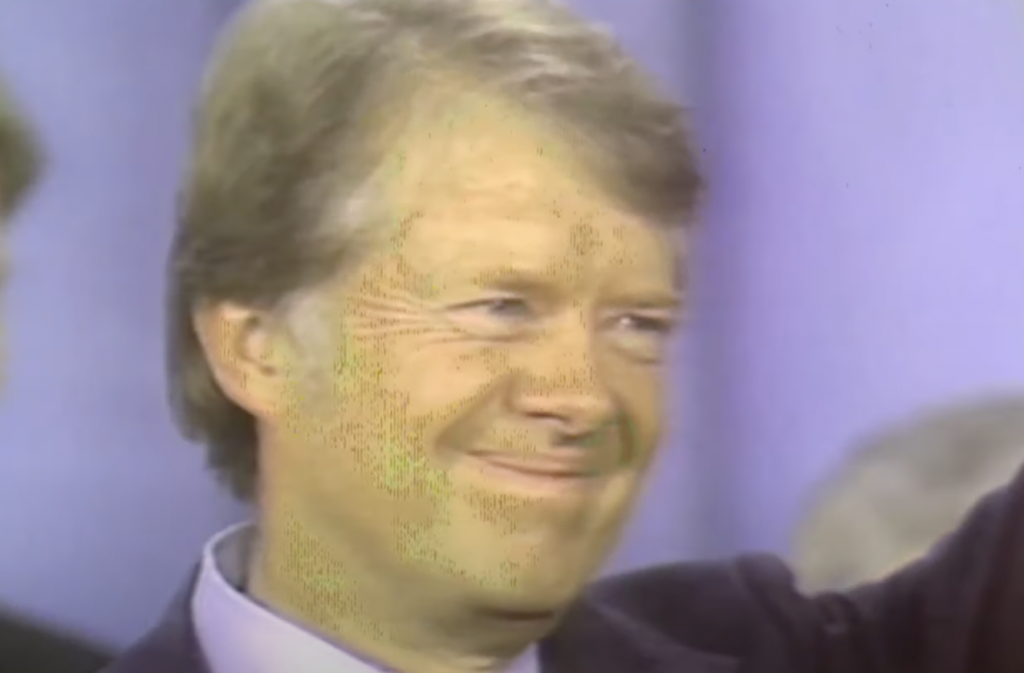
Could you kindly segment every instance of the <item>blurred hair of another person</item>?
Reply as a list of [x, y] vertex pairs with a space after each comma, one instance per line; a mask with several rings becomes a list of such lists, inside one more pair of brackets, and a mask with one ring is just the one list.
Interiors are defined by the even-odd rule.
[[41, 161], [36, 143], [28, 125], [23, 118], [7, 88], [0, 81], [0, 226], [5, 227], [13, 210], [34, 184], [39, 172]]
[[883, 430], [865, 443], [818, 488], [808, 514], [796, 529], [792, 562], [802, 585], [808, 591], [840, 590], [881, 578], [927, 552], [930, 547], [954, 530], [978, 498], [1008, 482], [1024, 457], [1024, 395], [994, 398], [943, 407]]
[[[37, 623], [18, 614], [0, 604], [0, 673], [91, 673], [108, 662], [110, 656], [91, 644]], [[9, 91], [0, 83], [0, 291], [9, 266], [6, 239], [9, 222], [14, 210], [27, 194], [36, 181], [41, 168], [41, 157], [28, 124], [18, 110]], [[4, 369], [4, 352], [0, 349], [0, 383]], [[5, 323], [0, 315], [0, 343], [2, 343]]]

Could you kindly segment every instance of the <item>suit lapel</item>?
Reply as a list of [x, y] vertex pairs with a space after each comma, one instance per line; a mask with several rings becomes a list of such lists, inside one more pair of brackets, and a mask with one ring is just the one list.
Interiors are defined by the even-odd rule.
[[[735, 673], [736, 659], [687, 647], [620, 611], [588, 596], [570, 610], [555, 633], [541, 642], [539, 649], [542, 673]], [[194, 630], [189, 602], [198, 576], [198, 566], [175, 597], [158, 626], [141, 641], [118, 659], [105, 673], [210, 673]]]
[[557, 631], [539, 644], [542, 673], [732, 673], [738, 668], [736, 660], [726, 656], [689, 648], [669, 638], [623, 613], [590, 598], [583, 601], [568, 613]]
[[184, 586], [174, 598], [159, 624], [139, 642], [120, 657], [109, 669], [105, 669], [102, 673], [210, 673], [194, 630], [191, 612], [191, 598], [199, 571], [197, 566]]

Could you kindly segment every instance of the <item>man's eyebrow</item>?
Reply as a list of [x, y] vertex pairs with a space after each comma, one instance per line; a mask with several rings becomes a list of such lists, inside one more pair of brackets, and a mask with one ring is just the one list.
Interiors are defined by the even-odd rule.
[[628, 291], [616, 293], [611, 303], [616, 306], [640, 310], [678, 311], [684, 307], [685, 302], [682, 296], [677, 292], [669, 292], [661, 290], [655, 291]]
[[475, 284], [491, 286], [514, 293], [533, 294], [551, 292], [551, 283], [544, 280], [543, 271], [520, 266], [510, 266], [493, 269], [480, 269], [469, 272], [466, 276], [467, 281]]

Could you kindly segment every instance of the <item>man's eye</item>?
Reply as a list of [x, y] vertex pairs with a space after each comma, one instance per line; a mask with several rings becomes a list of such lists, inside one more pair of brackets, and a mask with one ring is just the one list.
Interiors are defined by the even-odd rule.
[[662, 335], [670, 333], [673, 329], [674, 324], [672, 320], [660, 317], [654, 317], [634, 314], [622, 316], [618, 319], [618, 325], [624, 328], [647, 334]]
[[449, 313], [449, 317], [458, 328], [468, 333], [487, 338], [509, 338], [519, 335], [529, 324], [534, 315], [532, 307], [524, 300], [514, 297], [497, 297], [489, 299], [470, 302], [455, 307]]
[[528, 317], [532, 313], [525, 301], [517, 298], [496, 298], [470, 303], [465, 308], [478, 310], [489, 315], [499, 317], [511, 319], [517, 319]]
[[638, 314], [627, 314], [614, 317], [610, 336], [613, 344], [622, 352], [636, 359], [649, 362], [661, 362], [666, 354], [674, 324], [673, 320], [667, 317]]

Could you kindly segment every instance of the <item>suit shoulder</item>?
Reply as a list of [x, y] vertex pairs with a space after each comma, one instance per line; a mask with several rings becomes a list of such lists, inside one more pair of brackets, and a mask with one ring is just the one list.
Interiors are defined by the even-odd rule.
[[40, 624], [0, 613], [0, 663], [18, 662], [34, 670], [36, 666], [43, 670], [96, 670], [111, 661], [111, 655], [102, 648], [74, 635], [50, 629]]
[[610, 577], [599, 582], [592, 587], [590, 596], [601, 605], [687, 646], [741, 657], [767, 649], [779, 649], [783, 643], [796, 644], [793, 638], [782, 636], [814, 621], [815, 605], [796, 590], [793, 574], [783, 562], [774, 556], [758, 554], [738, 557], [730, 560], [662, 565]]

